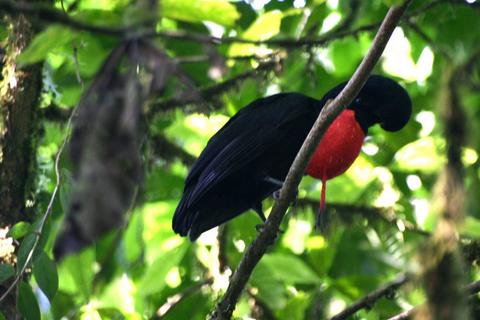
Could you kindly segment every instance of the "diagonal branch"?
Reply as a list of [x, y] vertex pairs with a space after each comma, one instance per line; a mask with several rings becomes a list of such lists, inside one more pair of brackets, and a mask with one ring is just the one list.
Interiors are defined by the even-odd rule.
[[[387, 319], [390, 320], [402, 320], [411, 319], [416, 314], [426, 307], [426, 305], [421, 305], [408, 310], [407, 310], [389, 318]], [[480, 280], [473, 282], [463, 287], [463, 289], [467, 295], [472, 296], [478, 294], [480, 291]]]
[[355, 314], [357, 312], [362, 309], [367, 309], [372, 307], [374, 303], [383, 297], [392, 297], [397, 289], [404, 285], [410, 280], [410, 276], [407, 274], [401, 274], [394, 280], [375, 290], [368, 294], [364, 297], [331, 318], [330, 320], [344, 320]]
[[153, 319], [164, 319], [170, 311], [188, 297], [194, 293], [202, 289], [204, 286], [211, 285], [213, 281], [213, 278], [207, 278], [206, 280], [199, 282], [183, 291], [172, 296], [168, 298], [166, 302], [161, 306], [158, 309]]
[[212, 319], [230, 319], [237, 302], [253, 270], [277, 235], [280, 224], [293, 198], [309, 160], [327, 128], [334, 120], [354, 98], [358, 94], [381, 55], [391, 35], [411, 1], [407, 0], [404, 4], [398, 7], [392, 7], [388, 12], [374, 39], [372, 46], [346, 86], [334, 100], [327, 103], [322, 110], [295, 159], [286, 178], [284, 185], [280, 192], [280, 198], [275, 204], [263, 229], [247, 250], [237, 269], [231, 279], [230, 284], [224, 296], [217, 306], [212, 315]]

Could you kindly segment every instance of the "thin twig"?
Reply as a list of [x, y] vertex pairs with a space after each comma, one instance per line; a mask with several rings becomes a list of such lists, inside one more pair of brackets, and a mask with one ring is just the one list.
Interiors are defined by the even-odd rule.
[[172, 98], [165, 100], [151, 103], [146, 113], [146, 117], [148, 118], [159, 112], [163, 112], [171, 110], [178, 107], [200, 102], [208, 97], [210, 99], [233, 88], [238, 83], [244, 80], [255, 76], [259, 73], [271, 70], [278, 66], [281, 62], [277, 61], [275, 58], [266, 62], [262, 63], [256, 68], [245, 72], [224, 81], [199, 90], [199, 95], [193, 95], [189, 94], [183, 97], [176, 98]]
[[155, 319], [161, 319], [165, 317], [171, 310], [189, 296], [199, 290], [206, 285], [213, 284], [213, 278], [209, 278], [196, 284], [188, 288], [182, 292], [176, 294], [168, 298], [164, 304], [157, 310]]
[[406, 283], [410, 280], [410, 276], [407, 274], [400, 274], [396, 279], [373, 291], [361, 299], [349, 306], [339, 313], [331, 318], [330, 320], [343, 320], [353, 315], [357, 312], [362, 309], [368, 309], [372, 307], [375, 303], [377, 301], [383, 297], [387, 297], [388, 298], [394, 296], [395, 291]]
[[295, 159], [290, 169], [280, 192], [279, 200], [275, 204], [262, 230], [249, 247], [232, 277], [228, 288], [224, 296], [217, 306], [212, 315], [212, 319], [230, 319], [237, 302], [253, 270], [265, 253], [267, 248], [276, 238], [280, 224], [294, 196], [309, 160], [327, 128], [333, 121], [354, 98], [358, 94], [381, 55], [389, 39], [411, 0], [407, 0], [404, 4], [398, 7], [394, 7], [389, 10], [376, 35], [369, 51], [345, 87], [333, 101], [327, 103], [322, 110]]
[[220, 226], [219, 225], [217, 238], [218, 246], [218, 251], [219, 269], [219, 273], [223, 273], [230, 269], [230, 265], [228, 260], [227, 251], [227, 242], [228, 228], [229, 230], [228, 224], [224, 224]]

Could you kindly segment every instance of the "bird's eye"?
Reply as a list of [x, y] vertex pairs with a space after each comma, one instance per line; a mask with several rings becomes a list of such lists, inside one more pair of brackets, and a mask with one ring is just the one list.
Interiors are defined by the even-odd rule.
[[353, 102], [357, 103], [361, 103], [361, 98], [358, 98]]

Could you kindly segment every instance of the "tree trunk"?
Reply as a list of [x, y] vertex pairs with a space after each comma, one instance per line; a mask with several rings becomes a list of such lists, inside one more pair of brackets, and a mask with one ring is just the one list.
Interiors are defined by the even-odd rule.
[[[3, 22], [7, 26], [8, 38], [2, 51], [3, 55], [1, 64], [2, 68], [2, 80], [0, 84], [0, 215], [0, 230], [9, 227], [21, 220], [32, 220], [32, 214], [27, 213], [25, 204], [33, 185], [32, 180], [35, 164], [37, 107], [41, 90], [41, 65], [34, 65], [20, 69], [16, 62], [16, 58], [26, 47], [34, 35], [34, 31], [31, 24], [26, 17], [21, 15], [13, 17], [3, 17]], [[2, 304], [1, 309], [7, 319], [16, 319], [15, 290]], [[0, 262], [12, 264], [13, 256], [0, 257]], [[0, 293], [5, 290], [7, 283], [0, 286]]]

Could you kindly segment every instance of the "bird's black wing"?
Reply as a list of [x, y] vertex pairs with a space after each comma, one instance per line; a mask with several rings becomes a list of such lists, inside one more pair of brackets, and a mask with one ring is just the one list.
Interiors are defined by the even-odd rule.
[[297, 93], [284, 93], [257, 100], [237, 113], [210, 141], [193, 167], [186, 182], [186, 189], [191, 184], [195, 184], [188, 196], [187, 206], [190, 207], [206, 193], [232, 174], [244, 167], [275, 145], [279, 145], [285, 139], [285, 135], [293, 134], [281, 129], [286, 125], [302, 117], [315, 116], [318, 112], [318, 107], [316, 111], [314, 106], [318, 105], [318, 101]]
[[[258, 99], [242, 109], [233, 116], [209, 141], [197, 160], [192, 167], [186, 180], [185, 184], [186, 186], [193, 182], [194, 183], [209, 164], [235, 139], [244, 131], [252, 132], [256, 110], [259, 108], [271, 109], [267, 107], [274, 106], [276, 102], [283, 99], [288, 94], [278, 94], [269, 97]], [[266, 109], [264, 112], [268, 112]]]

